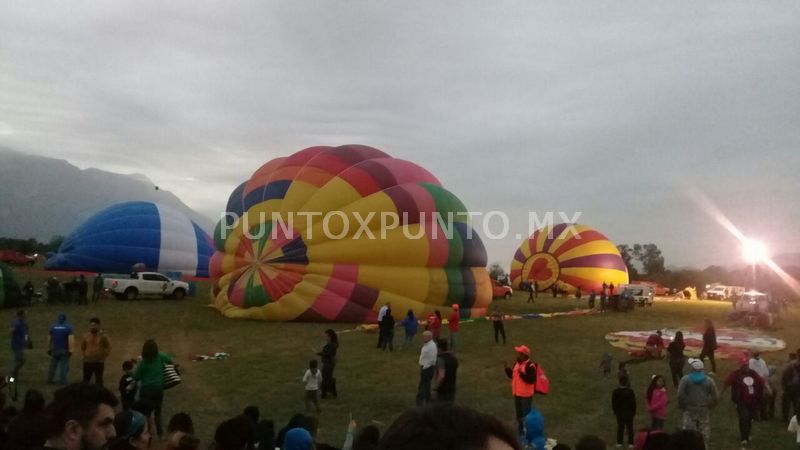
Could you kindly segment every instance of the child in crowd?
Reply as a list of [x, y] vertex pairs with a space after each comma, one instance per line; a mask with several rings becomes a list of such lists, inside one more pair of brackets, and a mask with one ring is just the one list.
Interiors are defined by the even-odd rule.
[[136, 382], [133, 378], [134, 360], [129, 360], [122, 363], [123, 374], [119, 382], [119, 388], [122, 410], [127, 412], [131, 407], [135, 401], [137, 390], [137, 386]]
[[603, 371], [603, 375], [607, 377], [610, 375], [611, 371], [612, 363], [613, 359], [607, 352], [605, 353], [604, 353], [601, 359], [600, 366], [601, 367]]
[[633, 422], [636, 411], [636, 399], [635, 394], [630, 387], [629, 377], [624, 376], [619, 378], [619, 387], [614, 390], [612, 394], [612, 408], [617, 420], [617, 447], [622, 447], [623, 443], [623, 434], [627, 432], [629, 448], [633, 448], [634, 441]]
[[651, 430], [663, 430], [667, 412], [668, 396], [664, 379], [661, 375], [653, 375], [649, 386], [646, 393], [647, 407], [652, 419], [651, 426]]
[[618, 366], [618, 379], [624, 378], [628, 378], [629, 380], [629, 373], [627, 369], [626, 364], [625, 362], [620, 362]]
[[320, 409], [318, 399], [318, 392], [322, 380], [321, 373], [318, 369], [318, 362], [315, 360], [309, 360], [309, 367], [306, 371], [302, 380], [305, 384], [305, 402], [307, 411], [312, 412], [320, 413]]

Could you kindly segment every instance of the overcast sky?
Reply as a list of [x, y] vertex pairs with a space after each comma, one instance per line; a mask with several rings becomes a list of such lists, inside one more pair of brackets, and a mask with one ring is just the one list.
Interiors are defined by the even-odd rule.
[[510, 238], [486, 242], [490, 260], [508, 264], [518, 244], [513, 234], [528, 232], [528, 211], [581, 211], [580, 222], [596, 227], [617, 243], [654, 242], [662, 248], [668, 265], [704, 266], [711, 263], [737, 263], [741, 257], [735, 241], [697, 207], [686, 193], [693, 186], [708, 195], [745, 233], [766, 240], [773, 253], [800, 252], [800, 176], [800, 2], [689, 2], [367, 1], [351, 0], [219, 2], [177, 1], [5, 1], [0, 4], [0, 145], [26, 152], [66, 159], [73, 164], [124, 173], [142, 173], [202, 213], [217, 217], [232, 189], [266, 161], [312, 145], [367, 144], [429, 169], [473, 211], [503, 210], [512, 218]]

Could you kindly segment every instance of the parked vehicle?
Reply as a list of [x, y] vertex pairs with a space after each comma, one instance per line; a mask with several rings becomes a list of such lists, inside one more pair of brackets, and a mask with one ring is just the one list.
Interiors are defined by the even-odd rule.
[[126, 277], [104, 274], [104, 288], [116, 297], [121, 299], [134, 300], [139, 297], [155, 297], [183, 299], [189, 291], [189, 284], [183, 281], [173, 280], [157, 272], [134, 272]]
[[631, 281], [631, 284], [638, 285], [647, 285], [653, 288], [654, 294], [656, 296], [665, 296], [669, 295], [670, 289], [664, 286], [657, 282], [640, 280], [638, 281]]
[[645, 284], [629, 284], [620, 286], [620, 292], [622, 297], [628, 297], [632, 299], [634, 303], [640, 306], [653, 306], [654, 290], [652, 286]]
[[508, 300], [512, 297], [513, 291], [511, 287], [506, 285], [498, 284], [496, 280], [492, 279], [492, 298], [504, 298]]
[[34, 265], [38, 257], [38, 254], [26, 255], [20, 252], [12, 250], [0, 250], [0, 261], [13, 265], [25, 265], [30, 266]]
[[735, 298], [741, 297], [745, 293], [746, 289], [741, 286], [735, 286], [715, 285], [706, 290], [706, 299], [715, 300], [729, 300]]

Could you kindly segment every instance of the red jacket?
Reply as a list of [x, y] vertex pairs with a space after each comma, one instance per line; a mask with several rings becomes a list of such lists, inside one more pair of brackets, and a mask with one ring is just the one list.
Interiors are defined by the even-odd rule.
[[448, 324], [450, 332], [458, 332], [460, 328], [460, 318], [458, 312], [454, 312], [449, 319], [449, 324]]

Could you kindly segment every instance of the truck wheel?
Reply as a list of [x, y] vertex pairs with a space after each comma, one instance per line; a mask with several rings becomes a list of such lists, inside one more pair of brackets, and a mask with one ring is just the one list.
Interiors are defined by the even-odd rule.
[[172, 296], [173, 296], [174, 299], [180, 300], [184, 298], [185, 297], [185, 293], [184, 289], [179, 288], [174, 291]]
[[130, 287], [126, 289], [124, 293], [126, 301], [127, 300], [135, 300], [138, 296], [138, 291], [136, 288]]
[[512, 294], [510, 293], [506, 293], [504, 296], [504, 297], [506, 300], [510, 300], [512, 296]]

